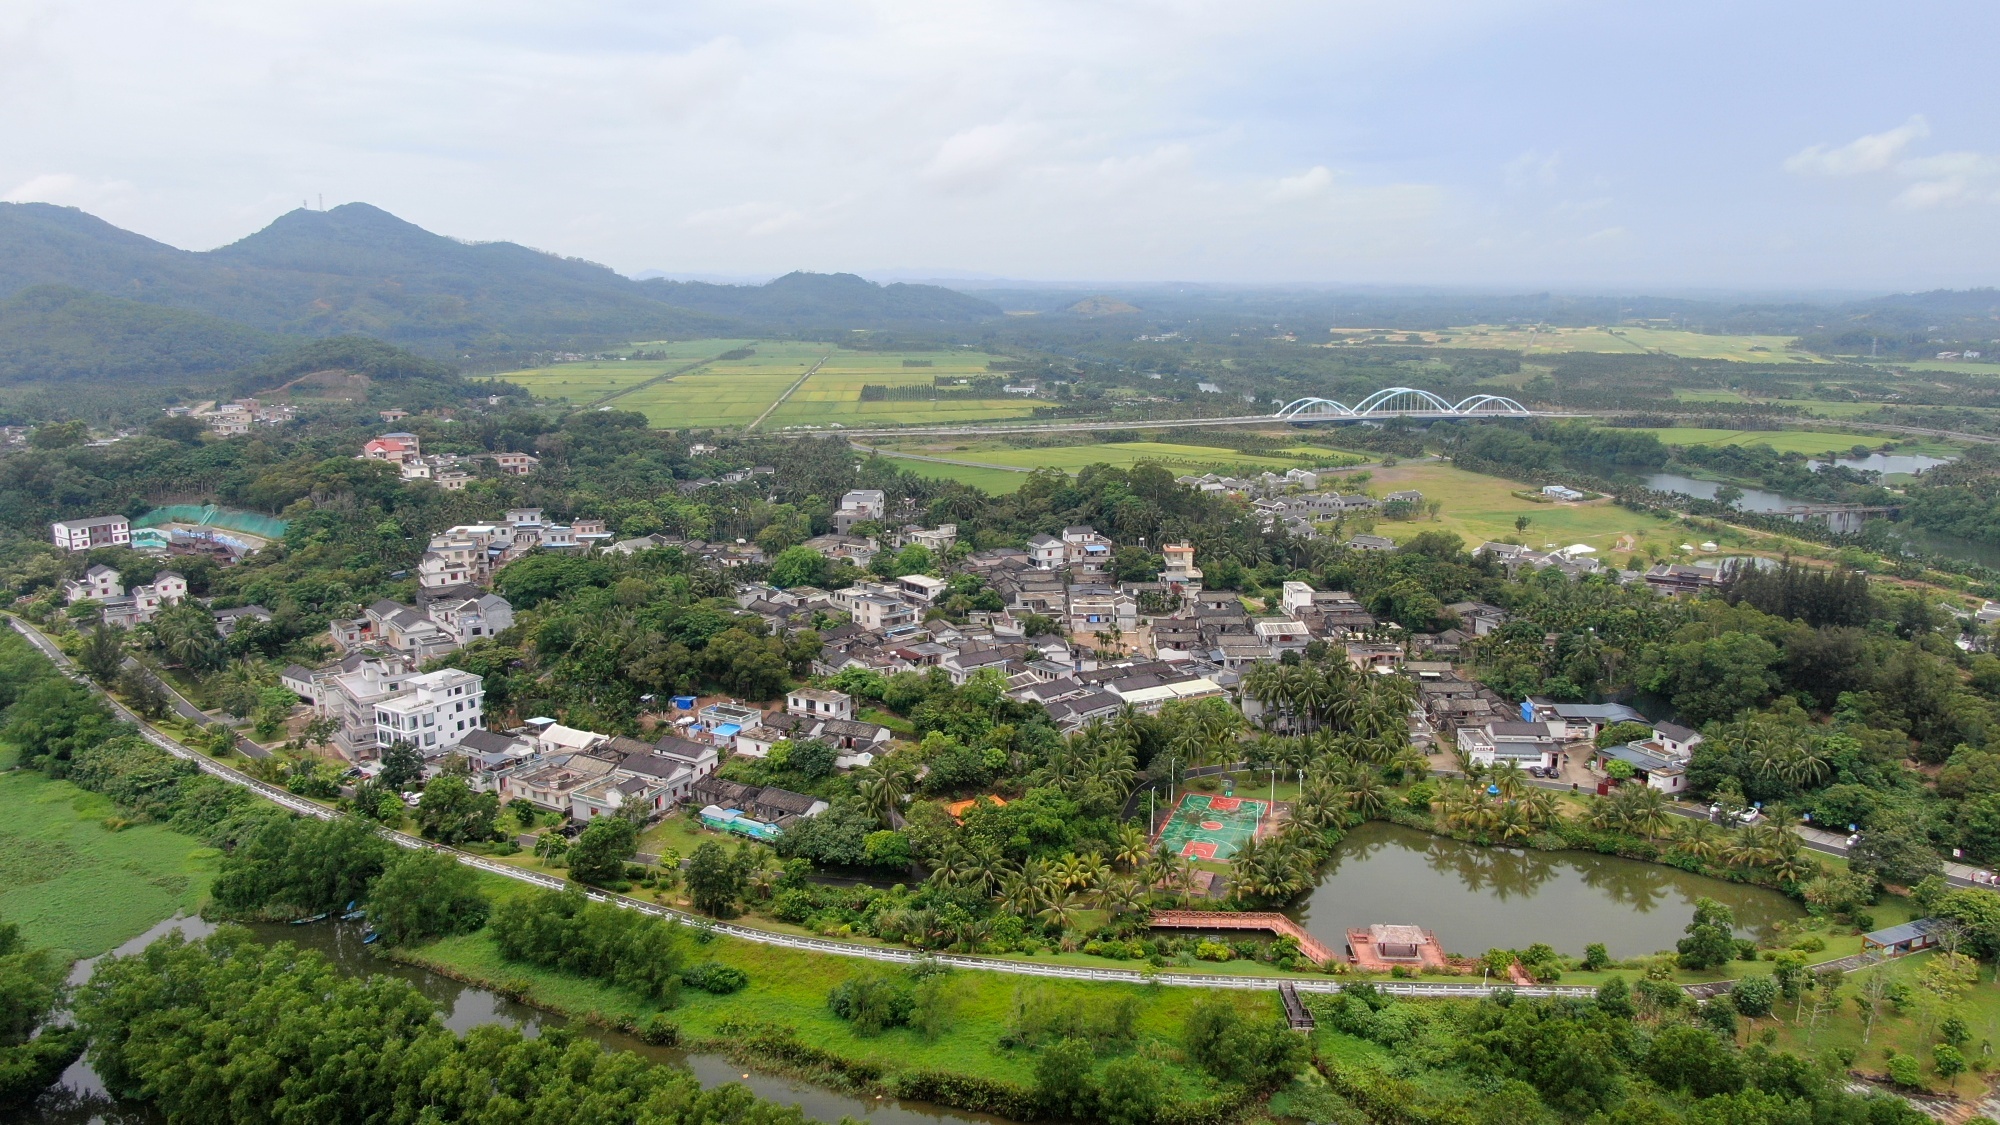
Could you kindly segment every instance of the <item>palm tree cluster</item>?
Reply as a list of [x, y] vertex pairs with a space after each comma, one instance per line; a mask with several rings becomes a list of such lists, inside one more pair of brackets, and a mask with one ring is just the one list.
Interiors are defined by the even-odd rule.
[[1449, 830], [1459, 830], [1506, 842], [1518, 841], [1550, 829], [1560, 818], [1559, 802], [1551, 791], [1526, 785], [1524, 772], [1511, 763], [1494, 772], [1486, 784], [1462, 780], [1447, 782], [1432, 803], [1436, 824]]
[[1832, 766], [1826, 755], [1809, 731], [1778, 722], [1752, 718], [1747, 715], [1726, 727], [1724, 743], [1745, 758], [1759, 775], [1797, 789], [1812, 789], [1825, 780]]
[[1107, 722], [1099, 719], [1072, 733], [1051, 749], [1042, 764], [1030, 775], [1030, 787], [1051, 786], [1089, 809], [1114, 810], [1121, 805], [1137, 780], [1137, 733], [1131, 720]]
[[1593, 797], [1585, 817], [1586, 826], [1599, 830], [1613, 830], [1648, 838], [1658, 838], [1666, 835], [1672, 822], [1669, 800], [1664, 793], [1647, 785], [1629, 784], [1620, 786], [1608, 796]]
[[1244, 693], [1264, 706], [1271, 713], [1264, 722], [1268, 729], [1279, 732], [1310, 735], [1321, 731], [1352, 732], [1368, 739], [1407, 729], [1407, 718], [1414, 700], [1414, 683], [1403, 677], [1370, 676], [1357, 669], [1342, 656], [1320, 661], [1307, 661], [1296, 664], [1260, 663], [1244, 674]]
[[1101, 853], [1065, 854], [1056, 859], [1029, 858], [1017, 864], [1008, 863], [995, 848], [950, 845], [929, 878], [942, 888], [969, 890], [991, 898], [999, 909], [1057, 930], [1070, 929], [1080, 911], [1094, 907], [1118, 917], [1147, 910], [1156, 891], [1188, 892], [1194, 881], [1193, 861], [1150, 847], [1146, 833], [1136, 825], [1120, 826], [1109, 861]]

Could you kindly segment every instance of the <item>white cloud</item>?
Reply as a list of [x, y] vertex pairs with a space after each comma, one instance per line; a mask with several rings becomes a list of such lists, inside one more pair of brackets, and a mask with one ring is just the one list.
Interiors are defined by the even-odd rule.
[[1282, 201], [1291, 201], [1313, 198], [1323, 195], [1334, 185], [1335, 174], [1323, 165], [1317, 165], [1299, 174], [1281, 178], [1272, 194], [1275, 199]]
[[1032, 154], [1034, 130], [1015, 121], [979, 125], [961, 130], [946, 138], [920, 173], [922, 179], [947, 190], [961, 190], [989, 185]]
[[1929, 136], [1930, 128], [1923, 115], [1914, 115], [1902, 125], [1884, 132], [1864, 135], [1844, 145], [1830, 148], [1824, 145], [1813, 145], [1795, 154], [1785, 161], [1785, 169], [1795, 174], [1844, 177], [1889, 170], [1911, 142]]
[[1542, 186], [1554, 186], [1558, 181], [1558, 173], [1561, 157], [1559, 152], [1542, 153], [1533, 148], [1520, 154], [1504, 166], [1504, 180], [1508, 187], [1517, 189], [1533, 185]]

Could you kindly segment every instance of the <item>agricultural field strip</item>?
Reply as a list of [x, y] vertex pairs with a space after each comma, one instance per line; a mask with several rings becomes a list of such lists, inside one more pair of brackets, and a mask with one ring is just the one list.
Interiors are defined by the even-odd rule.
[[652, 376], [629, 387], [613, 391], [585, 404], [584, 408], [594, 408], [634, 392], [694, 371], [720, 360], [726, 352], [695, 361], [681, 367]]
[[[1274, 988], [1283, 980], [1303, 991], [1333, 993], [1342, 990], [1338, 981], [1307, 978], [1189, 974], [1145, 974], [1137, 971], [1092, 969], [955, 955], [929, 955], [910, 950], [869, 946], [776, 933], [704, 918], [600, 890], [586, 889], [586, 897], [747, 941], [814, 952], [902, 964], [929, 961], [963, 969], [1042, 977], [1144, 984], [1153, 982], [1188, 987], [1249, 989]], [[92, 682], [75, 672], [67, 656], [42, 633], [10, 614], [8, 623], [79, 683], [101, 696], [121, 718], [134, 724], [148, 740], [169, 754], [195, 763], [203, 772], [240, 786], [299, 814], [330, 820], [340, 813], [238, 772], [159, 733]], [[1389, 981], [1376, 984], [1382, 991], [1396, 995], [1434, 997], [1482, 997], [1504, 989], [1526, 997], [1595, 996], [1594, 988], [1553, 986], [1495, 986]], [[379, 834], [402, 848], [430, 850], [453, 856], [458, 862], [485, 872], [555, 890], [565, 889], [564, 880], [514, 867], [387, 828], [377, 828]]]
[[802, 375], [783, 392], [760, 414], [745, 427], [746, 433], [754, 430], [784, 403], [822, 367], [830, 356], [819, 359]]
[[856, 442], [850, 442], [850, 447], [858, 451], [899, 459], [911, 460], [975, 468], [990, 469], [1026, 474], [1034, 472], [1033, 468], [994, 464], [983, 462], [917, 454], [875, 447]]

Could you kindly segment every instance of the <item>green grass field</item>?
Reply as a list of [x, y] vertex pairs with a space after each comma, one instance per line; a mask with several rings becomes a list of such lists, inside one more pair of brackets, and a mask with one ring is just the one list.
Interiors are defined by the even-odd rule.
[[[218, 852], [160, 825], [140, 825], [113, 832], [105, 822], [117, 813], [110, 801], [68, 783], [48, 780], [38, 773], [8, 769], [0, 777], [0, 920], [19, 924], [29, 945], [59, 948], [76, 957], [95, 957], [177, 913], [192, 913], [205, 897]], [[0, 767], [11, 767], [13, 751], [7, 750]]]
[[[958, 1008], [948, 1033], [928, 1042], [909, 1029], [894, 1029], [874, 1037], [862, 1037], [827, 1008], [827, 993], [841, 981], [882, 969], [859, 959], [818, 955], [717, 937], [702, 953], [745, 971], [751, 980], [744, 992], [718, 997], [688, 989], [671, 1015], [687, 1037], [714, 1038], [722, 1021], [752, 1019], [792, 1026], [802, 1041], [849, 1058], [873, 1061], [893, 1070], [932, 1068], [1032, 1085], [1033, 1053], [999, 1048], [1020, 991], [1041, 989], [1060, 999], [1078, 998], [1089, 1011], [1101, 1011], [1123, 996], [1138, 1002], [1137, 1038], [1177, 1043], [1189, 1008], [1208, 990], [1076, 982], [1041, 982], [1007, 974], [968, 972], [957, 974]], [[596, 1012], [614, 1021], [643, 1020], [661, 1008], [637, 994], [589, 979], [504, 960], [485, 931], [402, 953], [402, 958], [484, 984], [526, 984], [525, 1001], [574, 1015]], [[1212, 994], [1269, 1018], [1278, 1012], [1273, 992], [1228, 990]], [[1173, 1068], [1190, 1092], [1201, 1085], [1192, 1073]]]
[[[1160, 463], [1178, 474], [1210, 472], [1257, 473], [1318, 466], [1343, 467], [1363, 463], [1365, 456], [1305, 444], [1286, 451], [1293, 456], [1253, 455], [1222, 447], [1142, 441], [1021, 449], [996, 441], [945, 441], [898, 444], [894, 449], [991, 465], [1021, 468], [1053, 467], [1072, 473], [1095, 463], [1129, 468], [1143, 462]], [[1024, 483], [1027, 474], [996, 469], [906, 460], [904, 466], [921, 475], [959, 481], [998, 494], [1014, 491]]]
[[886, 459], [896, 461], [901, 468], [929, 478], [956, 481], [982, 490], [993, 495], [1003, 495], [1018, 490], [1027, 480], [1028, 474], [1010, 471], [1005, 469], [942, 464], [897, 457], [885, 454]]
[[523, 386], [538, 397], [581, 404], [636, 385], [693, 361], [722, 353], [748, 343], [742, 340], [703, 339], [697, 340], [634, 344], [630, 351], [666, 354], [663, 359], [591, 361], [551, 365], [546, 367], [502, 373], [497, 378]]
[[[1793, 349], [1791, 337], [1750, 335], [1712, 335], [1678, 330], [1638, 327], [1547, 328], [1513, 325], [1472, 325], [1431, 332], [1388, 332], [1386, 344], [1415, 344], [1450, 348], [1519, 350], [1523, 355], [1550, 355], [1580, 352], [1641, 354], [1656, 353], [1685, 357], [1750, 362], [1826, 363], [1826, 359]], [[1335, 329], [1334, 339], [1370, 340], [1373, 334], [1359, 329]]]
[[1779, 452], [1796, 452], [1806, 454], [1817, 454], [1835, 450], [1844, 451], [1857, 444], [1875, 446], [1884, 440], [1880, 435], [1848, 434], [1820, 431], [1746, 431], [1682, 427], [1648, 429], [1667, 445], [1738, 445], [1743, 446], [1768, 445]]
[[[841, 351], [834, 353], [814, 376], [774, 412], [766, 427], [817, 425], [838, 422], [847, 427], [944, 422], [1003, 420], [1031, 416], [1035, 402], [1019, 398], [860, 401], [863, 385], [929, 387], [938, 378], [986, 376], [992, 374], [988, 365], [999, 357], [981, 352], [961, 350], [899, 353]], [[929, 366], [905, 367], [906, 360]]]
[[[1620, 552], [1642, 549], [1649, 536], [1664, 548], [1680, 542], [1669, 523], [1613, 505], [1608, 499], [1576, 504], [1542, 504], [1520, 498], [1513, 493], [1531, 486], [1438, 463], [1423, 463], [1375, 469], [1368, 488], [1378, 494], [1414, 487], [1443, 505], [1437, 520], [1377, 521], [1375, 532], [1401, 541], [1428, 530], [1448, 530], [1465, 537], [1469, 549], [1484, 541], [1515, 538], [1535, 548], [1584, 543], [1609, 556], [1613, 550]], [[1525, 532], [1516, 531], [1515, 518], [1525, 515], [1532, 521]]]
[[[1881, 360], [1871, 360], [1861, 357], [1850, 357], [1859, 362], [1883, 369], [1926, 371], [1976, 375], [2000, 376], [2000, 363], [1986, 360], [1921, 360], [1893, 363]], [[1989, 350], [1986, 354], [1990, 356], [1995, 353]]]
[[[995, 356], [975, 351], [865, 352], [805, 341], [710, 340], [631, 344], [630, 351], [669, 354], [665, 360], [589, 361], [501, 374], [542, 397], [581, 405], [618, 392], [614, 406], [644, 413], [652, 425], [664, 428], [744, 426], [758, 418], [819, 361], [826, 361], [767, 420], [764, 428], [837, 423], [847, 428], [914, 423], [1005, 420], [1032, 415], [1035, 403], [1021, 398], [925, 401], [860, 401], [863, 385], [929, 386], [936, 377], [988, 375]], [[691, 361], [747, 346], [755, 349], [750, 357], [713, 362], [663, 382], [638, 386]], [[929, 365], [907, 367], [905, 360]]]

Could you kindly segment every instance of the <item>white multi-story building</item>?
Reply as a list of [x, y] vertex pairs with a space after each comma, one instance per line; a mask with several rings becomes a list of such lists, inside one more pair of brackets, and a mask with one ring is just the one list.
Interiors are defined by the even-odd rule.
[[843, 495], [839, 507], [833, 515], [835, 533], [845, 535], [855, 523], [882, 520], [886, 514], [886, 493], [882, 490], [862, 489], [849, 491]]
[[483, 721], [483, 682], [481, 676], [455, 669], [446, 669], [405, 678], [401, 692], [374, 705], [377, 745], [386, 746], [397, 741], [407, 741], [427, 757], [437, 756], [457, 746], [467, 732], [480, 729]]
[[514, 619], [510, 603], [499, 595], [487, 594], [457, 602], [438, 602], [430, 606], [428, 613], [431, 620], [456, 638], [460, 645], [469, 644], [476, 640], [492, 636], [512, 626]]
[[99, 564], [89, 567], [81, 578], [65, 581], [64, 586], [65, 603], [73, 604], [86, 599], [101, 601], [124, 596], [121, 573], [113, 568]]
[[57, 521], [50, 525], [53, 542], [61, 549], [76, 551], [109, 546], [129, 546], [131, 541], [130, 521], [124, 516], [112, 515], [84, 519]]
[[414, 675], [408, 665], [398, 658], [363, 659], [351, 670], [327, 678], [320, 694], [322, 711], [339, 722], [334, 743], [336, 749], [351, 762], [377, 757], [379, 749], [375, 705], [403, 694]]

